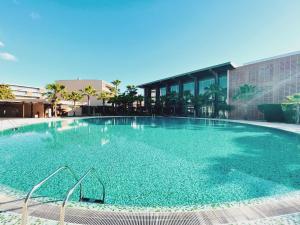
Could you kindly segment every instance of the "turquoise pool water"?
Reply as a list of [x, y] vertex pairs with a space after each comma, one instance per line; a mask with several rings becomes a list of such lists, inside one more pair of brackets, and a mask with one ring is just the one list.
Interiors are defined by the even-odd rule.
[[[182, 206], [211, 204], [246, 200], [261, 197], [281, 194], [300, 189], [300, 139], [298, 135], [273, 129], [218, 121], [172, 118], [155, 118], [139, 117], [137, 118], [115, 118], [89, 119], [47, 123], [23, 127], [16, 131], [5, 131], [0, 134], [0, 185], [4, 185], [18, 190], [27, 192], [33, 184], [45, 177], [50, 172], [62, 165], [70, 165], [80, 176], [92, 166], [96, 168], [105, 185], [107, 194], [106, 203], [117, 205], [142, 206]], [[62, 173], [40, 190], [38, 194], [57, 198], [61, 198], [74, 182], [67, 173]], [[85, 184], [84, 192], [89, 198], [101, 194], [101, 189], [91, 177]]]

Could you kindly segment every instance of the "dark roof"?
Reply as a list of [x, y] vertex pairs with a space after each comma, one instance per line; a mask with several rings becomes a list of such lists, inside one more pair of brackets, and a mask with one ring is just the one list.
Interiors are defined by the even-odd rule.
[[186, 78], [194, 76], [200, 74], [202, 74], [213, 71], [219, 73], [225, 72], [228, 70], [234, 69], [235, 67], [231, 62], [227, 62], [225, 63], [216, 65], [200, 69], [184, 73], [169, 77], [154, 81], [147, 83], [143, 83], [145, 84], [138, 85], [138, 87], [142, 88], [165, 82], [165, 81], [174, 80], [180, 78]]

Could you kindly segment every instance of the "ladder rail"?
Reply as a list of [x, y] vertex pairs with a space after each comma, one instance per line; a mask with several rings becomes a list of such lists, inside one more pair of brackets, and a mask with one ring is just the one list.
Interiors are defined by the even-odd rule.
[[[66, 195], [66, 196], [61, 206], [60, 217], [60, 225], [64, 225], [65, 213], [65, 211], [66, 205], [70, 197], [78, 186], [81, 185], [84, 180], [89, 174], [93, 174], [99, 183], [101, 184], [102, 188], [102, 199], [104, 203], [105, 195], [105, 187], [103, 183], [99, 177], [95, 169], [93, 168], [91, 168], [82, 176], [72, 188], [70, 188]], [[80, 200], [82, 197], [82, 187], [80, 187]]]
[[72, 169], [70, 167], [66, 166], [61, 166], [45, 178], [35, 185], [32, 188], [28, 193], [24, 201], [22, 211], [23, 209], [22, 216], [22, 220], [21, 224], [24, 225], [28, 224], [27, 223], [28, 215], [28, 202], [35, 191], [39, 188], [50, 179], [60, 172], [64, 170], [68, 170], [72, 176], [77, 182], [78, 180], [78, 179], [76, 175]]

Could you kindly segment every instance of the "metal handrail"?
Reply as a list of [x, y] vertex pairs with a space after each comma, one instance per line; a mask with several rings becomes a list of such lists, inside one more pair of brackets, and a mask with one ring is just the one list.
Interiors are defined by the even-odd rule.
[[[65, 198], [61, 206], [60, 219], [60, 225], [64, 225], [65, 211], [66, 205], [70, 197], [73, 193], [74, 191], [83, 181], [90, 173], [94, 174], [95, 177], [100, 184], [101, 184], [102, 188], [102, 200], [104, 203], [105, 195], [105, 189], [104, 185], [100, 179], [95, 169], [93, 168], [92, 168], [88, 170], [77, 182], [67, 193]], [[80, 188], [80, 200], [82, 197], [82, 188]]]
[[28, 193], [24, 201], [23, 207], [22, 218], [21, 224], [24, 225], [28, 224], [27, 223], [28, 215], [28, 202], [33, 193], [39, 188], [47, 181], [58, 173], [63, 170], [68, 170], [76, 181], [78, 181], [78, 179], [75, 173], [67, 166], [61, 166], [45, 178], [35, 185], [32, 188]]

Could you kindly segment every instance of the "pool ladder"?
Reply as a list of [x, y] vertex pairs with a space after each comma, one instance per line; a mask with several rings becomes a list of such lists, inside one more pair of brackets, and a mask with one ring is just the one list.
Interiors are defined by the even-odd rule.
[[[82, 202], [90, 202], [95, 203], [104, 204], [105, 196], [105, 187], [103, 183], [99, 177], [95, 169], [91, 168], [80, 178], [79, 179], [71, 168], [67, 166], [61, 166], [45, 178], [31, 188], [31, 189], [28, 193], [24, 201], [22, 209], [22, 216], [21, 225], [25, 225], [27, 224], [28, 216], [28, 203], [33, 193], [45, 183], [57, 174], [63, 171], [67, 170], [74, 179], [76, 182], [67, 192], [61, 205], [60, 210], [60, 225], [64, 225], [65, 213], [66, 206], [69, 199], [75, 190], [79, 187], [80, 189], [80, 194], [79, 201]], [[87, 176], [88, 178], [88, 175], [94, 175], [94, 176], [102, 188], [102, 198], [100, 199], [96, 199], [88, 198], [84, 197], [83, 192], [83, 185], [82, 183]]]

